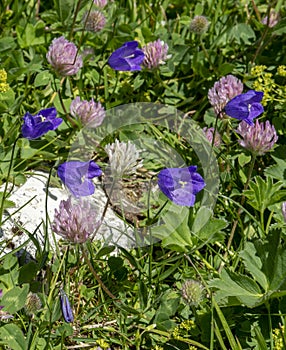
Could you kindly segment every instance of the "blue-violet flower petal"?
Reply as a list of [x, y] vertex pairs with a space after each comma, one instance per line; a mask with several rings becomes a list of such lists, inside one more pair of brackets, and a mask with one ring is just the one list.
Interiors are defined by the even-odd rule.
[[138, 48], [138, 41], [130, 41], [132, 42], [127, 42], [119, 48], [112, 53], [108, 60], [109, 66], [115, 70], [124, 71], [132, 71], [141, 70], [141, 65], [144, 59], [144, 52]]
[[58, 168], [57, 173], [63, 183], [67, 186], [69, 190], [75, 197], [86, 196], [90, 195], [94, 193], [95, 187], [91, 180], [95, 177], [101, 176], [102, 172], [100, 168], [94, 161], [91, 160], [86, 162], [78, 161], [69, 161], [61, 164]]
[[249, 125], [253, 125], [253, 119], [255, 118], [264, 112], [264, 109], [261, 103], [260, 103], [263, 97], [263, 92], [252, 90], [250, 90], [244, 94], [238, 95], [231, 100], [226, 104], [225, 109], [226, 114], [233, 118], [235, 118], [239, 120], [243, 120], [249, 124]]
[[204, 188], [206, 184], [204, 180], [201, 175], [196, 172], [198, 166], [191, 166], [184, 168], [169, 168], [161, 170], [158, 176], [158, 184], [161, 191], [172, 201], [177, 205], [186, 206], [193, 206], [196, 198], [196, 194]]

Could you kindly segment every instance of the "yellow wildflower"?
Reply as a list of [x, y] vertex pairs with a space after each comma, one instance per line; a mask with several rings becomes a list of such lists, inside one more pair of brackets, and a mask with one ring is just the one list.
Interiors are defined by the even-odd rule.
[[286, 66], [284, 65], [280, 65], [282, 66], [278, 66], [277, 70], [277, 74], [281, 76], [286, 77]]
[[273, 332], [274, 350], [283, 350], [284, 348], [283, 333], [284, 335], [284, 326], [281, 326], [281, 328], [275, 328], [273, 331]]
[[9, 90], [9, 85], [6, 83], [0, 83], [0, 93], [1, 93], [5, 92]]
[[267, 67], [264, 65], [258, 65], [251, 68], [251, 75], [258, 76], [262, 74], [265, 70]]
[[6, 69], [0, 69], [0, 81], [6, 83], [7, 79], [7, 74], [5, 70]]

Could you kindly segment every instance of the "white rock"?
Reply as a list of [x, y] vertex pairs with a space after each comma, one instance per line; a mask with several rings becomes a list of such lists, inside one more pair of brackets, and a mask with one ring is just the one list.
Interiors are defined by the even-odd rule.
[[[37, 239], [41, 246], [44, 247], [45, 237], [45, 227], [47, 227], [48, 237], [52, 249], [55, 247], [54, 236], [56, 240], [63, 239], [57, 235], [52, 233], [51, 226], [54, 216], [55, 209], [59, 207], [60, 201], [68, 198], [68, 192], [64, 189], [49, 186], [48, 191], [46, 189], [48, 177], [46, 173], [37, 171], [27, 179], [26, 183], [19, 187], [15, 187], [8, 199], [15, 203], [15, 208], [10, 208], [4, 212], [1, 229], [2, 233], [0, 251], [0, 257], [11, 250], [11, 245], [16, 248], [22, 245], [32, 256], [35, 256], [36, 246], [30, 238], [28, 233]], [[133, 237], [133, 229], [117, 216], [111, 208], [108, 208], [101, 226], [97, 234], [96, 239], [102, 240], [105, 244], [121, 246], [125, 248], [134, 246], [132, 238], [130, 239], [126, 236]], [[107, 201], [107, 197], [97, 181], [95, 193], [89, 198], [99, 212], [98, 219], [100, 218]], [[0, 186], [0, 192], [3, 192], [5, 185]], [[21, 233], [15, 233], [18, 226]]]

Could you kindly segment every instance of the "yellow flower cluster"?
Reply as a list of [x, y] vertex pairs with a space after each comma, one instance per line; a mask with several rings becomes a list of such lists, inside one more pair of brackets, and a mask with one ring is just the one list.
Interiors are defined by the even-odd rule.
[[156, 345], [155, 348], [151, 349], [154, 350], [163, 350], [163, 347]]
[[[102, 349], [106, 349], [109, 348], [109, 344], [107, 342], [106, 343], [104, 339], [99, 339], [98, 338], [97, 343]], [[98, 347], [94, 348], [97, 349], [98, 349]]]
[[185, 336], [190, 330], [195, 328], [195, 322], [192, 320], [187, 320], [185, 321], [184, 321], [179, 325], [175, 328], [172, 334], [175, 339], [181, 337], [181, 336]]
[[6, 83], [7, 79], [7, 74], [5, 70], [4, 69], [0, 69], [0, 93], [1, 93], [5, 92], [9, 90], [9, 84]]
[[281, 350], [285, 349], [284, 344], [283, 338], [284, 330], [284, 326], [281, 326], [281, 329], [277, 328], [274, 329], [273, 332], [274, 350]]
[[286, 77], [286, 66], [284, 65], [282, 65], [278, 67], [277, 70], [277, 74], [281, 76]]
[[[280, 85], [275, 82], [274, 77], [272, 73], [267, 72], [267, 68], [264, 64], [252, 67], [250, 74], [256, 78], [253, 83], [253, 89], [257, 91], [263, 91], [264, 95], [262, 102], [263, 105], [266, 105], [270, 101], [281, 102], [285, 100], [286, 94], [286, 85]], [[279, 66], [277, 69], [277, 74], [281, 76], [286, 76], [286, 66]]]

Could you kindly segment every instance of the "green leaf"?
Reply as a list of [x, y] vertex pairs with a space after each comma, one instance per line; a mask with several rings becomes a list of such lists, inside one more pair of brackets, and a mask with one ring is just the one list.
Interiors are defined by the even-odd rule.
[[216, 288], [215, 297], [218, 302], [226, 303], [228, 306], [241, 305], [245, 305], [251, 308], [259, 305], [263, 303], [263, 295], [257, 283], [247, 276], [240, 274], [223, 270], [221, 274], [221, 278], [217, 278], [210, 281], [208, 285], [212, 288]]
[[239, 254], [242, 257], [245, 267], [253, 277], [255, 281], [257, 281], [265, 291], [267, 291], [269, 286], [268, 281], [264, 273], [261, 271], [262, 267], [262, 262], [258, 256], [256, 254], [257, 252], [255, 246], [252, 242], [246, 242], [245, 247]]
[[[5, 209], [7, 208], [11, 208], [15, 207], [15, 203], [13, 201], [6, 199], [4, 200], [4, 204], [3, 208]], [[2, 203], [3, 198], [3, 194], [5, 193], [1, 192], [0, 193], [0, 203]]]
[[4, 294], [1, 300], [1, 303], [4, 307], [6, 312], [13, 314], [21, 309], [25, 306], [26, 301], [29, 290], [29, 285], [25, 284], [22, 288], [17, 286], [6, 292]]
[[229, 33], [229, 40], [232, 41], [232, 40], [238, 43], [239, 44], [244, 44], [251, 45], [252, 43], [256, 38], [255, 32], [253, 30], [250, 25], [243, 23], [238, 23], [232, 27]]
[[241, 153], [238, 157], [238, 161], [240, 166], [243, 167], [251, 161], [251, 156], [247, 155], [246, 155], [243, 153]]
[[58, 15], [59, 20], [63, 23], [65, 23], [66, 20], [70, 18], [73, 8], [74, 4], [75, 4], [74, 0], [54, 0], [54, 4], [56, 11]]
[[4, 345], [9, 346], [9, 349], [18, 350], [23, 350], [27, 349], [26, 339], [25, 339], [23, 334], [21, 330], [17, 325], [13, 324], [7, 324], [1, 327], [0, 328], [0, 344]]
[[285, 195], [283, 191], [278, 192], [283, 185], [281, 181], [274, 183], [272, 178], [268, 177], [264, 181], [261, 176], [256, 176], [254, 181], [251, 181], [249, 185], [249, 190], [244, 191], [244, 195], [249, 199], [248, 203], [255, 209], [262, 213], [263, 213], [268, 206], [276, 203], [281, 202], [281, 198]]
[[19, 44], [22, 49], [37, 45], [41, 45], [45, 44], [45, 38], [37, 33], [37, 30], [42, 29], [44, 29], [44, 23], [42, 22], [37, 22], [36, 26], [28, 22], [25, 27], [26, 28], [23, 28], [19, 26], [16, 27], [17, 37]]
[[267, 175], [273, 178], [274, 179], [282, 181], [284, 184], [285, 187], [286, 185], [286, 160], [274, 157], [273, 155], [272, 157], [276, 162], [276, 164], [268, 167], [268, 168], [265, 169], [264, 173], [267, 177]]
[[42, 86], [46, 86], [51, 82], [53, 77], [51, 73], [48, 71], [43, 71], [37, 74], [34, 82], [34, 86], [37, 87]]
[[10, 87], [7, 91], [3, 92], [0, 93], [0, 111], [1, 113], [9, 111], [11, 107], [14, 103], [15, 99], [15, 94], [14, 92]]
[[210, 242], [214, 240], [218, 240], [221, 239], [222, 234], [218, 234], [222, 232], [222, 230], [228, 226], [228, 222], [224, 219], [210, 218], [207, 222], [199, 231], [195, 233], [195, 237], [199, 239], [198, 244], [201, 246], [202, 243], [205, 244]]
[[193, 241], [190, 229], [188, 223], [189, 209], [185, 207], [182, 207], [174, 205], [169, 205], [167, 213], [162, 216], [165, 224], [158, 226], [152, 228], [152, 235], [162, 240], [162, 247], [168, 247], [177, 251], [185, 252], [189, 250], [193, 245]]

